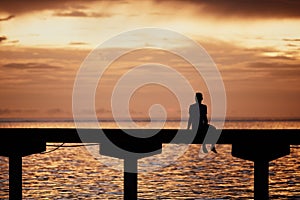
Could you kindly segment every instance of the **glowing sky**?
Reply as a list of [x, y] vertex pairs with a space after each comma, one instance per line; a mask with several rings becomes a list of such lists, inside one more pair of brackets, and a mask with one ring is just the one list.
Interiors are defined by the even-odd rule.
[[[227, 98], [227, 118], [300, 118], [299, 100], [300, 96], [300, 11], [300, 2], [291, 0], [273, 1], [220, 1], [216, 0], [206, 1], [94, 1], [66, 0], [54, 1], [50, 0], [38, 1], [31, 0], [27, 1], [0, 1], [0, 118], [72, 118], [72, 92], [75, 76], [83, 60], [91, 50], [112, 36], [135, 28], [150, 27], [166, 28], [176, 31], [193, 39], [203, 46], [212, 57], [221, 73], [225, 85]], [[204, 103], [210, 105], [210, 101], [206, 86], [199, 80], [193, 82], [193, 70], [186, 70], [190, 67], [182, 61], [158, 53], [145, 51], [132, 55], [128, 55], [114, 64], [112, 72], [116, 79], [124, 70], [142, 63], [150, 62], [156, 56], [164, 63], [178, 70], [186, 69], [183, 73], [190, 80], [193, 87], [196, 91], [202, 91], [205, 95]], [[147, 110], [152, 103], [163, 103], [171, 118], [177, 118], [179, 111], [176, 101], [168, 101], [172, 95], [164, 89], [150, 86], [141, 89], [140, 93], [136, 93], [136, 100], [131, 106], [132, 115], [138, 117], [147, 117]], [[104, 101], [102, 95], [108, 97], [111, 91], [113, 82], [106, 81], [102, 86], [101, 94], [97, 94], [97, 101], [96, 106], [98, 117], [111, 118], [109, 101]], [[160, 99], [148, 97], [143, 99], [143, 91], [147, 93], [159, 95]], [[117, 48], [122, 48], [125, 44], [120, 44]]]

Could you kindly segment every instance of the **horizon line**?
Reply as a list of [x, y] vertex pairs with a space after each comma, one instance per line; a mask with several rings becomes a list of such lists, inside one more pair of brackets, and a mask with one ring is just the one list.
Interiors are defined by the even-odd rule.
[[[74, 119], [70, 118], [57, 118], [55, 119], [43, 118], [0, 118], [0, 123], [11, 122], [74, 122]], [[231, 122], [229, 121], [239, 122], [237, 121], [243, 122], [250, 121], [248, 122], [261, 121], [300, 121], [300, 118], [297, 117], [293, 118], [277, 117], [279, 118], [269, 118], [265, 117], [257, 118], [237, 117], [233, 117], [231, 118], [225, 118], [225, 122]], [[97, 119], [99, 123], [100, 122], [117, 122], [115, 121], [122, 122], [128, 122], [132, 121], [137, 122], [152, 122], [150, 121], [159, 122], [163, 122], [161, 121], [170, 122], [178, 122], [182, 121], [183, 122], [187, 122], [189, 118], [184, 118], [183, 120], [179, 119], [166, 119], [168, 120], [160, 119], [151, 119], [143, 118], [125, 119], [115, 119], [107, 118], [105, 119]], [[91, 119], [81, 119], [83, 120], [79, 120], [79, 122], [92, 122], [95, 120]], [[222, 120], [217, 118], [213, 120], [216, 121], [220, 121]]]

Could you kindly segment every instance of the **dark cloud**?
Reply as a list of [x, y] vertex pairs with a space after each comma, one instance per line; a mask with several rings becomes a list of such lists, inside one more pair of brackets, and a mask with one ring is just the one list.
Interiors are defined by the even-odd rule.
[[0, 43], [5, 40], [7, 40], [7, 37], [5, 36], [0, 36]]
[[288, 43], [290, 44], [288, 44], [285, 46], [292, 47], [298, 47], [298, 45], [292, 44]]
[[286, 63], [270, 62], [253, 62], [249, 63], [245, 66], [250, 70], [252, 70], [258, 73], [259, 72], [265, 72], [270, 76], [272, 76], [278, 80], [281, 79], [294, 79], [300, 77], [300, 63], [290, 64]]
[[64, 12], [58, 12], [54, 14], [55, 16], [70, 17], [88, 17], [87, 13], [86, 13], [82, 11], [66, 11]]
[[270, 18], [300, 18], [300, 11], [299, 13], [300, 6], [300, 1], [294, 0], [194, 0], [182, 1], [178, 0], [162, 1], [156, 0], [157, 3], [164, 2], [168, 2], [168, 4], [175, 3], [179, 9], [184, 4], [191, 4], [195, 9], [199, 11], [199, 15], [208, 14], [225, 17], [233, 17], [231, 16], [250, 18], [254, 17], [265, 18], [265, 17]]
[[[225, 81], [243, 81], [247, 79], [253, 81], [253, 82], [257, 81], [258, 77], [266, 78], [266, 80], [270, 81], [278, 80], [293, 81], [292, 85], [300, 75], [300, 62], [297, 58], [298, 51], [295, 51], [295, 55], [290, 51], [285, 52], [279, 50], [274, 47], [254, 48], [247, 48], [230, 43], [211, 39], [212, 40], [206, 40], [206, 42], [199, 41], [199, 44], [203, 45], [204, 47], [211, 56], [220, 70]], [[278, 56], [268, 56], [265, 54], [271, 52], [278, 53]]]
[[[151, 0], [154, 2], [153, 7], [154, 8], [158, 5], [166, 5], [167, 9], [170, 8], [179, 9], [183, 10], [185, 5], [192, 5], [199, 14], [200, 15], [210, 14], [215, 16], [230, 17], [234, 16], [241, 17], [282, 18], [299, 18], [300, 14], [299, 10], [300, 6], [300, 1], [296, 0], [186, 0], [188, 1], [174, 0], [163, 1], [157, 0]], [[94, 0], [61, 0], [57, 1], [49, 0], [44, 0], [40, 1], [36, 0], [29, 0], [25, 1], [17, 0], [8, 0], [6, 1], [2, 0], [0, 3], [0, 11], [15, 14], [21, 14], [35, 11], [48, 10], [68, 10], [65, 12], [56, 13], [61, 16], [75, 16], [80, 17], [91, 16], [106, 17], [101, 14], [88, 14], [77, 9], [86, 9], [89, 4], [96, 2], [102, 2], [102, 8], [105, 8], [114, 4], [130, 4], [131, 2], [135, 3], [135, 1], [112, 1], [104, 0], [100, 1]], [[155, 13], [160, 15], [160, 12]], [[75, 9], [75, 11], [71, 10]]]
[[0, 108], [0, 115], [14, 114], [27, 113], [35, 113], [39, 110], [33, 109], [14, 109], [4, 108]]
[[20, 42], [18, 41], [20, 40], [6, 40], [9, 39], [5, 36], [0, 36], [0, 43], [4, 41], [7, 43], [15, 44]]
[[56, 9], [64, 9], [69, 8], [74, 6], [72, 5], [79, 5], [83, 3], [84, 2], [80, 0], [76, 1], [72, 0], [59, 0], [61, 1], [45, 0], [41, 1], [35, 0], [22, 1], [18, 0], [10, 0], [8, 1], [0, 1], [0, 11], [16, 14], [17, 13], [23, 14], [24, 13], [35, 11], [47, 10]]
[[0, 18], [0, 21], [7, 21], [15, 17], [14, 15], [9, 15], [9, 16], [4, 18]]
[[[300, 76], [300, 70], [296, 69], [282, 69], [278, 70], [270, 71], [270, 75], [271, 75], [278, 80], [282, 79], [293, 80], [297, 79], [298, 80]], [[299, 81], [298, 83], [296, 83], [299, 87], [300, 85]], [[300, 65], [297, 66], [300, 67]]]
[[83, 42], [70, 42], [69, 45], [87, 45], [89, 43]]
[[53, 15], [55, 16], [66, 17], [91, 17], [100, 18], [113, 16], [110, 14], [100, 13], [90, 12], [86, 12], [79, 10], [72, 10], [74, 11], [69, 11], [57, 12]]
[[39, 63], [7, 63], [9, 64], [4, 64], [3, 66], [4, 68], [17, 69], [42, 69], [46, 70], [53, 69], [59, 69], [62, 67], [51, 65]]
[[218, 40], [214, 39], [209, 39], [202, 38], [204, 39], [197, 42], [202, 45], [208, 52], [212, 57], [216, 63], [225, 66], [230, 66], [228, 65], [235, 66], [241, 64], [248, 63], [249, 61], [260, 62], [268, 62], [272, 63], [274, 62], [283, 63], [288, 62], [286, 63], [294, 62], [299, 63], [298, 56], [298, 51], [293, 47], [298, 47], [298, 45], [286, 45], [294, 48], [289, 48], [289, 50], [285, 51], [280, 50], [275, 47], [269, 46], [271, 47], [260, 47], [246, 48], [242, 46], [236, 45], [233, 43]]
[[300, 42], [300, 38], [292, 39], [288, 38], [284, 38], [286, 39], [283, 39], [283, 41], [296, 42]]
[[[0, 2], [0, 11], [8, 13], [17, 14], [22, 14], [30, 12], [46, 10], [59, 10], [86, 9], [88, 4], [89, 5], [95, 2], [103, 2], [103, 5], [111, 4], [112, 3], [108, 0], [100, 0], [102, 1], [96, 0], [40, 0], [42, 1], [36, 0], [28, 0], [24, 1], [20, 0], [3, 0], [1, 1]], [[122, 3], [122, 1], [121, 0], [119, 1], [114, 1], [114, 3]], [[85, 13], [76, 13], [79, 14], [79, 15]]]
[[279, 69], [292, 70], [292, 69], [296, 70], [300, 72], [300, 63], [290, 64], [286, 63], [270, 62], [251, 62], [247, 64], [246, 67], [254, 69], [263, 69], [261, 68], [268, 69]]
[[63, 110], [59, 108], [54, 108], [52, 109], [48, 109], [47, 112], [49, 114], [59, 114], [64, 113], [64, 110]]
[[[5, 58], [11, 63], [24, 63], [22, 64], [31, 63], [38, 63], [34, 59], [38, 59], [40, 63], [55, 65], [54, 64], [48, 61], [51, 60], [56, 63], [56, 65], [60, 66], [65, 69], [69, 68], [72, 69], [74, 65], [79, 66], [84, 58], [87, 56], [90, 50], [71, 49], [53, 48], [29, 48], [17, 46], [7, 46], [5, 49], [0, 47], [0, 58]], [[7, 64], [1, 62], [0, 67], [1, 69], [1, 64]]]
[[113, 112], [111, 110], [102, 108], [100, 108], [96, 110], [97, 115], [98, 114], [109, 113]]
[[7, 42], [12, 43], [14, 43], [12, 44], [19, 43], [19, 40], [12, 40]]

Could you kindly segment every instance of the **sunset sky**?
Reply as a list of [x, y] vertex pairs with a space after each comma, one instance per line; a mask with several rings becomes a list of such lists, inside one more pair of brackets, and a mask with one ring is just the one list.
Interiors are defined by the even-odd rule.
[[[0, 1], [0, 118], [23, 118], [27, 119], [38, 118], [72, 118], [72, 90], [77, 71], [88, 53], [109, 38], [122, 32], [138, 28], [149, 27], [167, 28], [192, 38], [205, 48], [216, 64], [223, 78], [227, 97], [227, 118], [300, 118], [300, 108], [299, 104], [300, 94], [300, 2], [296, 0], [269, 1], [265, 0], [223, 1], [216, 0], [204, 1], [138, 1], [122, 0], [118, 1], [72, 0], [61, 0], [57, 1], [49, 0], [38, 1], [34, 0], [22, 1], [14, 0]], [[193, 70], [185, 63], [163, 52], [140, 51], [128, 55], [112, 65], [111, 72], [117, 78], [126, 68], [149, 62], [156, 56], [162, 63], [181, 71], [190, 81], [195, 91], [202, 91], [204, 95], [204, 103], [210, 107], [210, 101], [206, 86], [201, 80], [193, 81]], [[172, 94], [164, 88], [149, 85], [136, 94], [136, 99], [131, 106], [132, 115], [140, 118], [147, 117], [147, 111], [152, 103], [162, 103], [171, 118], [177, 118], [179, 113], [178, 102], [171, 100]], [[103, 80], [101, 93], [96, 95], [96, 108], [98, 116], [104, 118], [111, 118], [109, 101], [102, 99], [108, 97], [113, 87], [109, 80]], [[188, 113], [186, 109], [181, 111]]]

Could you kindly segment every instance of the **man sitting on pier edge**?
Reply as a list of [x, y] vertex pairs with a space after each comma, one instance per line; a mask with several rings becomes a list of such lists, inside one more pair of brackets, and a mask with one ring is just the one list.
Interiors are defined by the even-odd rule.
[[[203, 97], [202, 93], [198, 92], [197, 92], [195, 96], [195, 101], [197, 102], [191, 105], [190, 104], [189, 113], [189, 118], [187, 128], [188, 130], [192, 125], [192, 130], [204, 135], [206, 135], [207, 131], [209, 126], [207, 116], [207, 106], [201, 103], [203, 99]], [[206, 146], [203, 142], [202, 148], [203, 152], [208, 153], [207, 148], [206, 150]], [[214, 145], [213, 147], [212, 145], [211, 149], [214, 153], [218, 153], [217, 152]]]

